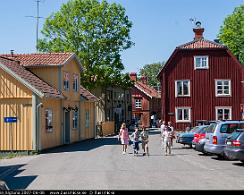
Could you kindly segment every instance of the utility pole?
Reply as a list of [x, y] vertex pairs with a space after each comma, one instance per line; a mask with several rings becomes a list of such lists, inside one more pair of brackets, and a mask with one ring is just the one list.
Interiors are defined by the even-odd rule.
[[36, 0], [36, 4], [37, 2], [36, 7], [36, 12], [37, 10], [36, 15], [37, 16], [25, 16], [28, 17], [35, 18], [36, 20], [36, 52], [38, 52], [38, 48], [37, 45], [38, 41], [39, 27], [39, 19], [44, 17], [40, 17], [39, 14], [39, 6], [40, 0]]

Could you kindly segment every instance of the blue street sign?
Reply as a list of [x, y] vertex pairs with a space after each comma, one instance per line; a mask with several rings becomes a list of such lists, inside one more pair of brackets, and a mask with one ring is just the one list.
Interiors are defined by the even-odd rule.
[[16, 123], [17, 121], [17, 117], [4, 117], [4, 122], [7, 123]]

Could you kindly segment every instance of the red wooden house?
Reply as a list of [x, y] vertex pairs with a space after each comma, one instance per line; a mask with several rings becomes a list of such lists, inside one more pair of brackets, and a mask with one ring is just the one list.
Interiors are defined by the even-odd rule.
[[188, 43], [178, 46], [174, 51], [163, 68], [158, 75], [161, 84], [162, 116], [163, 120], [172, 122], [176, 129], [184, 129], [189, 125], [193, 126], [197, 124], [197, 121], [208, 120], [238, 120], [242, 119], [242, 114], [240, 109], [241, 101], [241, 93], [242, 89], [241, 85], [243, 68], [240, 63], [227, 48], [227, 47], [221, 44], [204, 39], [203, 34], [204, 30], [200, 25], [193, 29], [195, 35], [194, 40]]
[[142, 125], [146, 127], [150, 127], [152, 125], [151, 122], [151, 116], [155, 116], [154, 117], [155, 120], [160, 118], [161, 116], [161, 98], [158, 92], [158, 91], [151, 87], [147, 84], [147, 79], [144, 75], [139, 81], [136, 73], [131, 73], [130, 76], [131, 80], [135, 81], [135, 83], [131, 90], [132, 98], [132, 115], [133, 121], [138, 122]]

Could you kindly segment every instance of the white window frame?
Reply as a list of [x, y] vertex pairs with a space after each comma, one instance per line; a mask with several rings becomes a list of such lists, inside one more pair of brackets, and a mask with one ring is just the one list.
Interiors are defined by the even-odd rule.
[[232, 120], [232, 107], [230, 106], [218, 106], [216, 107], [215, 108], [216, 120], [218, 120], [218, 110], [220, 109], [224, 110], [224, 109], [228, 110], [227, 109], [231, 112], [229, 112], [230, 114], [229, 119], [222, 119], [225, 120]]
[[[232, 92], [231, 87], [231, 80], [229, 79], [216, 79], [215, 82], [215, 93], [216, 97], [222, 97], [231, 96], [231, 90]], [[218, 85], [216, 84], [220, 81], [223, 82], [228, 81], [229, 85], [228, 84], [229, 88], [229, 93], [227, 94], [218, 94]], [[222, 93], [224, 91], [222, 88]], [[223, 84], [222, 86], [224, 86]]]
[[73, 129], [78, 129], [79, 115], [78, 109], [77, 111], [73, 110], [72, 124]]
[[63, 87], [65, 91], [69, 91], [70, 86], [69, 81], [69, 77], [70, 77], [69, 73], [65, 72], [64, 71], [63, 85]]
[[[209, 69], [209, 56], [205, 55], [206, 56], [194, 56], [194, 69], [196, 70], [201, 69], [199, 70], [204, 69]], [[204, 58], [206, 58], [206, 66], [204, 66], [202, 65], [203, 59]], [[200, 58], [200, 67], [197, 67], [197, 59]]]
[[52, 109], [48, 108], [46, 109], [45, 110], [45, 128], [47, 132], [52, 132], [53, 130], [53, 113]]
[[[190, 88], [191, 88], [190, 80], [177, 80], [175, 82], [175, 97], [190, 97], [191, 92]], [[183, 95], [184, 89], [183, 83], [186, 81], [188, 82], [188, 90], [189, 94], [184, 94]], [[181, 95], [179, 94], [178, 96], [178, 92], [177, 83], [180, 82], [181, 82], [182, 88], [182, 94]]]
[[135, 108], [139, 109], [142, 108], [142, 99], [138, 98], [136, 98], [135, 101]]
[[86, 110], [85, 113], [85, 128], [89, 128], [90, 124], [90, 114], [89, 110]]
[[79, 88], [79, 84], [78, 79], [79, 81], [79, 75], [78, 74], [74, 74], [73, 77], [73, 90], [76, 92], [78, 92]]
[[[191, 122], [191, 107], [176, 107], [175, 110], [176, 115], [175, 113], [175, 115], [176, 123], [183, 123], [188, 122], [186, 123]], [[186, 119], [180, 120], [178, 118], [178, 110], [181, 109], [183, 113], [183, 110], [188, 110], [189, 118], [189, 120], [184, 120]], [[181, 115], [184, 116], [184, 114]]]

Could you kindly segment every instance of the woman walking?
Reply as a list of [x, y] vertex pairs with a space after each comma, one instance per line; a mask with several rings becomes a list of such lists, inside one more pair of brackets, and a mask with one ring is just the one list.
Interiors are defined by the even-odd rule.
[[124, 123], [122, 123], [120, 130], [120, 132], [118, 138], [119, 139], [120, 139], [122, 146], [122, 153], [123, 155], [126, 154], [127, 147], [129, 144], [129, 137], [128, 128], [126, 128], [126, 124]]

